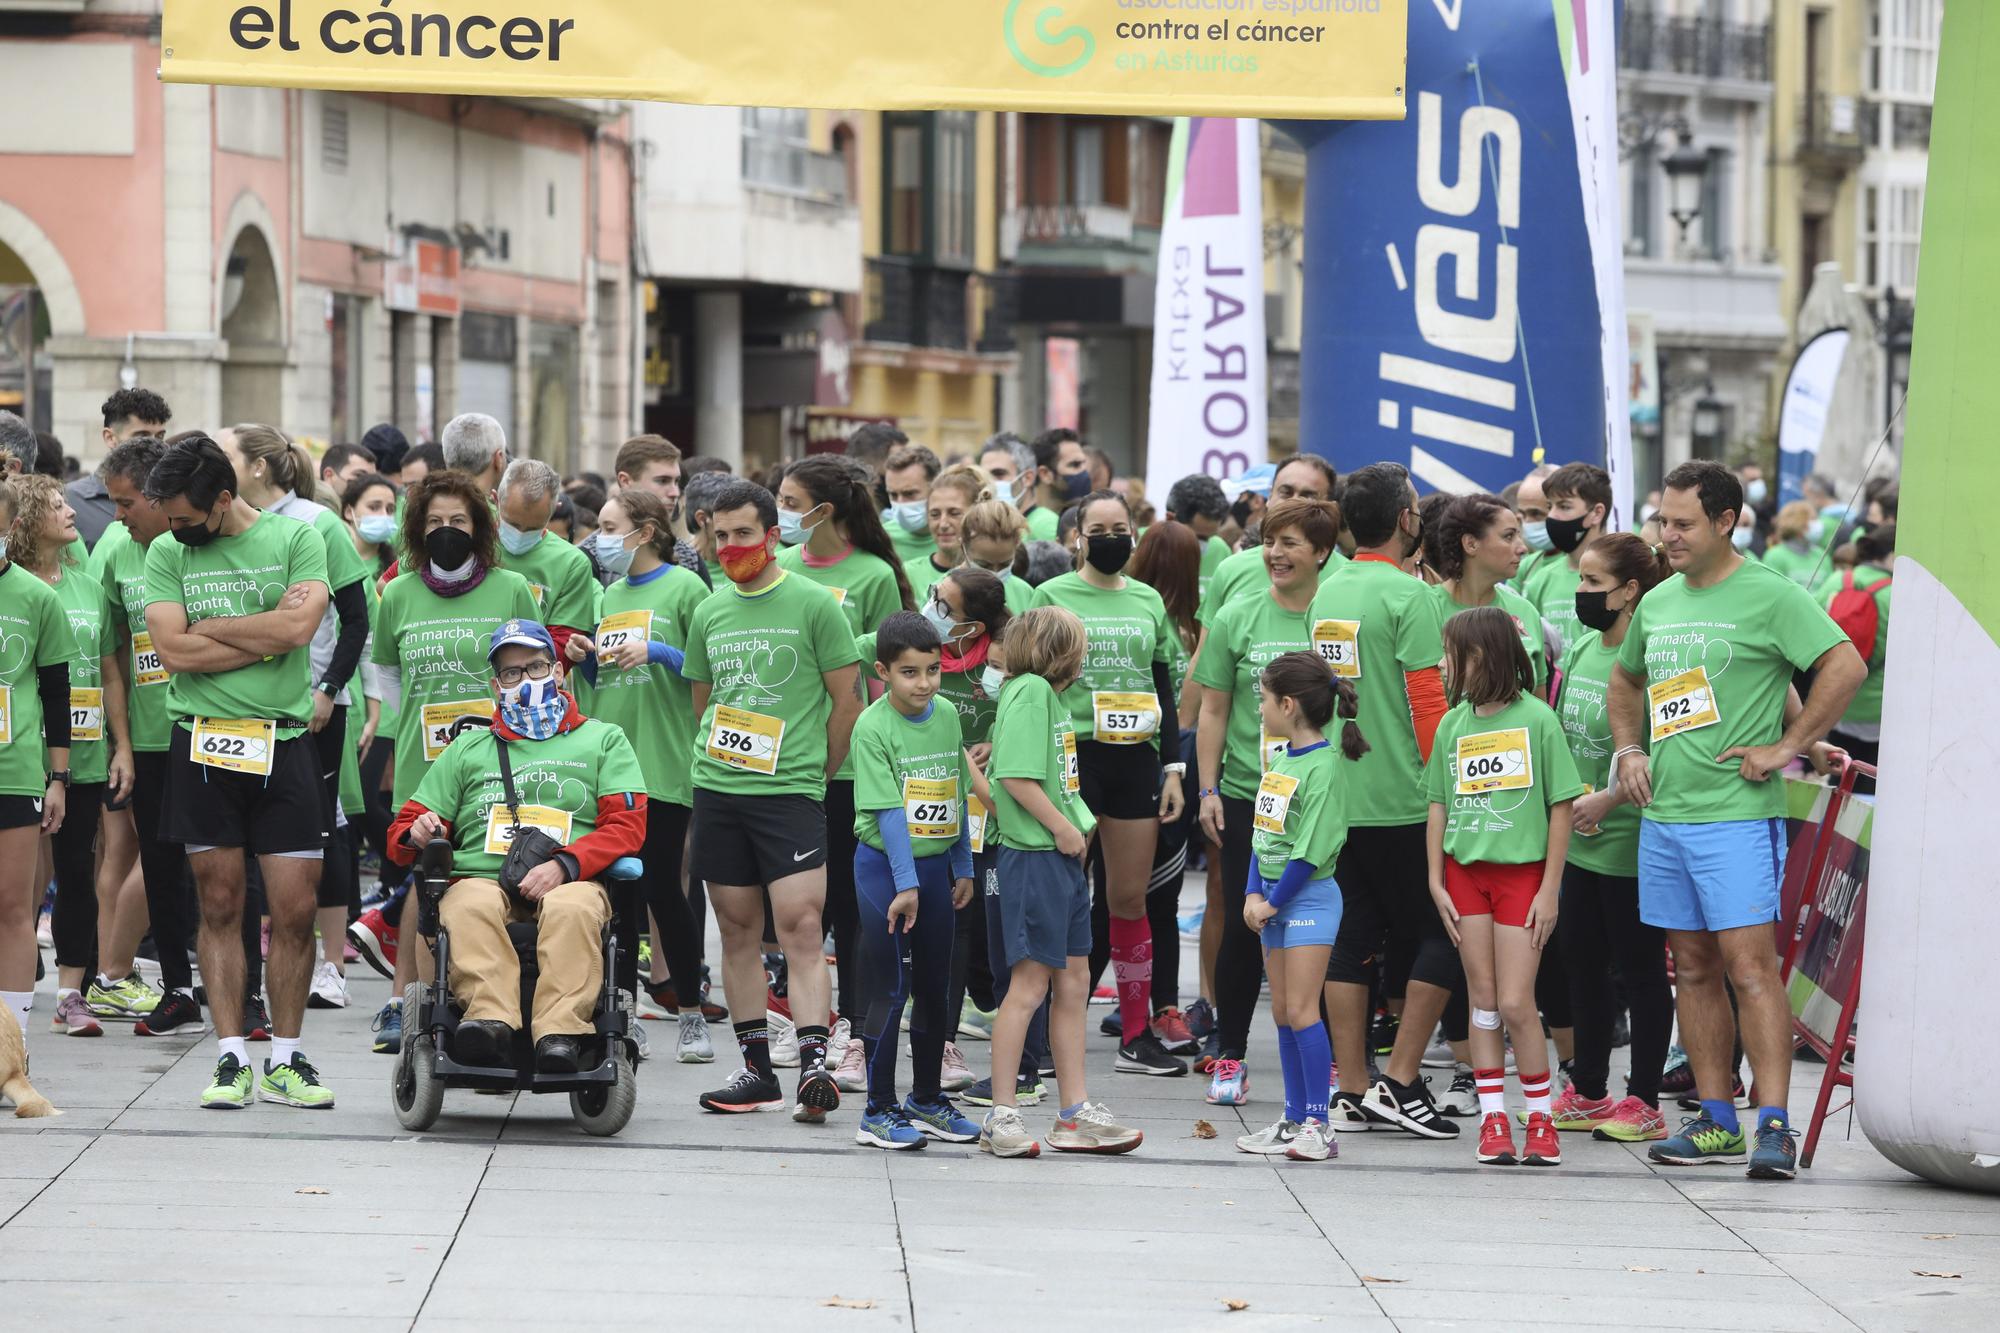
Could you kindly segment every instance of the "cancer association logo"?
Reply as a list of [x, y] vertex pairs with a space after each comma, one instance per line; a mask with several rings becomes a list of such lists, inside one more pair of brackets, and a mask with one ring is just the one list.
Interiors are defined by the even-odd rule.
[[1032, 36], [1053, 60], [1070, 55], [1065, 63], [1053, 64], [1037, 57], [1023, 41], [1021, 27], [1021, 10], [1030, 3], [1041, 4], [1041, 0], [1009, 0], [1003, 19], [1004, 33], [1009, 50], [1020, 65], [1038, 77], [1063, 78], [1078, 72], [1090, 63], [1096, 51], [1096, 39], [1089, 29], [1075, 22], [1057, 29], [1064, 16], [1061, 4], [1047, 4], [1034, 12]]

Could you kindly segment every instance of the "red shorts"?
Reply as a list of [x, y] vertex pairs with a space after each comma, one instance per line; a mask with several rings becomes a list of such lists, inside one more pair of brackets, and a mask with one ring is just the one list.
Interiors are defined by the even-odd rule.
[[1510, 864], [1480, 863], [1462, 865], [1449, 857], [1445, 858], [1445, 886], [1455, 908], [1461, 916], [1491, 915], [1497, 925], [1524, 927], [1534, 900], [1540, 890], [1545, 868], [1544, 863]]

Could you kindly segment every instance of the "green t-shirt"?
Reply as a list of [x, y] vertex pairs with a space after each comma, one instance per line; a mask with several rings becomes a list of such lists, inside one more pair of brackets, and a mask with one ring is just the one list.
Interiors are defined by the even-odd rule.
[[1354, 770], [1342, 768], [1338, 744], [1330, 740], [1302, 754], [1295, 754], [1287, 747], [1277, 755], [1257, 794], [1251, 844], [1260, 876], [1274, 884], [1292, 859], [1308, 861], [1314, 868], [1314, 881], [1331, 874], [1346, 840], [1348, 824], [1346, 784]]
[[[1882, 712], [1884, 673], [1890, 621], [1891, 586], [1885, 582], [1874, 594], [1878, 617], [1878, 628], [1873, 654], [1867, 661], [1868, 674], [1842, 718], [1843, 723], [1879, 727]], [[1852, 572], [1852, 584], [1858, 591], [1890, 578], [1888, 572], [1874, 566], [1858, 566]], [[1843, 577], [1827, 579], [1820, 593], [1821, 603], [1830, 613], [1834, 602], [1847, 585]]]
[[1422, 760], [1418, 749], [1405, 674], [1437, 666], [1442, 659], [1442, 600], [1428, 585], [1385, 560], [1371, 558], [1352, 561], [1323, 578], [1310, 615], [1316, 649], [1326, 657], [1346, 638], [1351, 638], [1351, 671], [1358, 695], [1360, 727], [1370, 747], [1355, 771], [1350, 823], [1359, 826], [1390, 826], [1422, 823], [1427, 817]]
[[690, 629], [683, 674], [686, 680], [712, 684], [708, 702], [692, 741], [692, 785], [696, 788], [747, 795], [798, 793], [822, 800], [825, 792], [828, 727], [831, 705], [823, 675], [861, 661], [850, 624], [834, 597], [812, 581], [786, 572], [758, 593], [746, 594], [736, 584], [717, 591], [698, 607]]
[[[213, 617], [244, 617], [276, 609], [290, 586], [305, 582], [328, 583], [326, 545], [317, 532], [303, 522], [263, 512], [240, 534], [218, 537], [201, 547], [191, 547], [166, 534], [147, 547], [147, 604], [176, 603], [183, 606], [190, 628]], [[168, 685], [167, 714], [179, 724], [195, 718], [274, 720], [280, 740], [301, 735], [312, 714], [310, 644], [233, 670], [211, 673], [175, 672]]]
[[1767, 566], [1746, 561], [1718, 584], [1694, 589], [1678, 574], [1652, 589], [1640, 603], [1620, 651], [1619, 666], [1647, 685], [1646, 735], [1650, 736], [1652, 801], [1642, 817], [1666, 823], [1703, 823], [1781, 818], [1786, 811], [1782, 781], [1750, 782], [1740, 776], [1738, 758], [1718, 764], [1717, 757], [1733, 747], [1774, 744], [1783, 735], [1786, 696], [1794, 671], [1806, 669], [1847, 637], [1806, 590]]
[[1585, 792], [1555, 713], [1543, 701], [1524, 695], [1491, 716], [1478, 716], [1469, 701], [1452, 708], [1440, 724], [1425, 779], [1429, 802], [1447, 808], [1444, 852], [1461, 865], [1485, 864], [1518, 865], [1547, 861], [1550, 807]]
[[1554, 625], [1565, 648], [1586, 632], [1576, 616], [1576, 594], [1580, 585], [1580, 573], [1563, 560], [1544, 562], [1536, 572], [1532, 585], [1522, 591], [1526, 600], [1536, 608], [1542, 619]]
[[934, 700], [928, 717], [920, 723], [902, 715], [886, 694], [864, 710], [853, 729], [855, 837], [878, 852], [885, 851], [874, 814], [881, 810], [904, 809], [915, 859], [948, 854], [957, 841], [966, 816], [966, 799], [971, 791], [957, 711]]
[[70, 667], [71, 748], [70, 761], [73, 783], [80, 785], [106, 781], [112, 734], [103, 685], [102, 658], [113, 650], [116, 628], [111, 605], [88, 563], [62, 566], [62, 579], [54, 588], [75, 639], [78, 655]]
[[[1615, 748], [1609, 714], [1610, 685], [1618, 651], [1604, 644], [1599, 632], [1585, 628], [1566, 650], [1562, 665], [1563, 679], [1557, 712], [1578, 774], [1591, 792], [1607, 790], [1612, 783], [1611, 760]], [[1607, 815], [1596, 835], [1572, 835], [1567, 859], [1571, 863], [1607, 876], [1636, 877], [1640, 813], [1637, 807], [1622, 802]]]
[[[115, 642], [125, 645], [123, 653], [129, 732], [134, 752], [161, 753], [169, 749], [172, 728], [167, 711], [169, 675], [159, 662], [146, 627], [147, 548], [138, 544], [122, 521], [108, 525], [92, 555], [96, 577], [108, 600], [120, 611]], [[115, 641], [107, 637], [107, 647]]]
[[1004, 778], [1035, 780], [1054, 806], [1087, 838], [1097, 822], [1081, 798], [1075, 731], [1069, 712], [1047, 681], [1035, 675], [1010, 676], [1001, 693], [995, 725], [989, 775], [1001, 845], [1017, 850], [1055, 850], [1054, 834], [1021, 806], [1005, 788]]
[[900, 563], [911, 564], [926, 560], [937, 549], [935, 538], [928, 528], [920, 532], [910, 533], [891, 517], [884, 525]]
[[[1131, 719], [1141, 713], [1152, 716], [1151, 745], [1159, 746], [1158, 698], [1152, 676], [1153, 663], [1170, 664], [1175, 635], [1158, 592], [1133, 578], [1126, 578], [1121, 589], [1103, 589], [1089, 583], [1077, 572], [1055, 578], [1037, 588], [1034, 606], [1057, 606], [1076, 614], [1086, 628], [1087, 646], [1082, 675], [1063, 695], [1080, 739], [1098, 739], [1098, 717]], [[1112, 699], [1112, 695], [1132, 696], [1128, 699]]]
[[[1214, 617], [1226, 605], [1250, 592], [1267, 588], [1269, 584], [1261, 546], [1254, 546], [1230, 555], [1220, 563], [1202, 596], [1196, 618], [1198, 625], [1211, 626]], [[1346, 557], [1334, 550], [1320, 572], [1322, 582], [1348, 562]]]
[[1060, 524], [1060, 512], [1038, 504], [1034, 509], [1027, 511], [1025, 515], [1028, 531], [1028, 539], [1035, 541], [1057, 541]]
[[[1545, 688], [1548, 678], [1546, 646], [1542, 634], [1540, 614], [1527, 599], [1504, 584], [1495, 586], [1495, 606], [1509, 614], [1530, 660], [1538, 689]], [[1448, 620], [1460, 612], [1471, 608], [1455, 600], [1445, 584], [1431, 585], [1440, 608], [1440, 634], [1443, 620]]]
[[1010, 615], [1019, 615], [1034, 607], [1036, 588], [1021, 576], [1011, 574], [1003, 579], [1003, 595]]
[[[939, 569], [932, 558], [931, 553], [927, 552], [904, 563], [905, 576], [910, 585], [913, 597], [920, 609], [930, 589], [948, 573], [951, 569]], [[870, 633], [876, 627], [870, 626]]]
[[1513, 578], [1508, 581], [1510, 587], [1525, 594], [1531, 582], [1548, 563], [1553, 560], [1559, 561], [1564, 557], [1554, 550], [1542, 551], [1531, 548], [1521, 561]]
[[516, 556], [501, 550], [499, 567], [519, 574], [528, 582], [536, 610], [531, 617], [548, 626], [562, 626], [587, 632], [599, 622], [598, 607], [602, 590], [589, 557], [579, 548], [548, 533], [527, 554]]
[[1267, 583], [1257, 595], [1241, 598], [1220, 609], [1209, 628], [1208, 640], [1194, 671], [1195, 684], [1230, 695], [1229, 717], [1225, 734], [1220, 789], [1228, 798], [1254, 800], [1271, 750], [1264, 743], [1260, 709], [1262, 671], [1276, 656], [1310, 649], [1310, 614], [1286, 610]]
[[1832, 562], [1819, 547], [1803, 543], [1796, 547], [1788, 543], [1778, 542], [1768, 545], [1761, 560], [1764, 565], [1809, 591], [1817, 592], [1824, 584], [1832, 568]]
[[[780, 552], [779, 566], [823, 587], [835, 595], [853, 635], [873, 634], [887, 617], [904, 609], [892, 566], [878, 557], [853, 548], [830, 565], [816, 567], [806, 564], [802, 547], [790, 547]], [[866, 706], [868, 665], [865, 659], [856, 684], [858, 702]], [[853, 781], [853, 760], [851, 752], [834, 776], [834, 781]]]
[[1212, 536], [1202, 541], [1201, 557], [1198, 575], [1198, 598], [1205, 600], [1215, 574], [1232, 554], [1230, 548], [1218, 537]]
[[[509, 756], [522, 825], [541, 828], [567, 847], [595, 830], [601, 797], [642, 794], [646, 785], [638, 760], [624, 732], [603, 721], [587, 719], [573, 729], [542, 741], [509, 741]], [[456, 876], [496, 876], [503, 862], [512, 827], [498, 760], [498, 738], [483, 726], [461, 733], [427, 769], [413, 795], [417, 803], [447, 819], [454, 848], [453, 871]]]
[[30, 571], [10, 562], [0, 570], [0, 794], [41, 798], [46, 793], [46, 753], [42, 741], [43, 714], [39, 697], [39, 668], [69, 662], [73, 679], [77, 671], [78, 646], [56, 592]]
[[[623, 729], [635, 748], [646, 778], [646, 791], [652, 799], [690, 807], [692, 790], [688, 759], [694, 731], [691, 692], [686, 682], [663, 663], [622, 670], [600, 657], [591, 714]], [[620, 639], [643, 632], [648, 643], [661, 643], [685, 650], [694, 614], [710, 594], [698, 577], [684, 568], [667, 565], [643, 585], [624, 578], [605, 590], [600, 622], [591, 631], [602, 652], [607, 635]]]
[[494, 713], [488, 650], [494, 628], [510, 619], [534, 619], [536, 603], [525, 579], [514, 572], [495, 568], [473, 590], [448, 599], [433, 592], [416, 572], [400, 574], [381, 593], [371, 651], [374, 664], [397, 670], [401, 695], [395, 732], [395, 772], [391, 809], [400, 809], [433, 763], [440, 757], [465, 717], [482, 730]]

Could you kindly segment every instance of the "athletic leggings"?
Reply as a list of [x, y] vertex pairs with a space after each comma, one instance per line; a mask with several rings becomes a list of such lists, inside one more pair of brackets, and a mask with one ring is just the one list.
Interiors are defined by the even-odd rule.
[[850, 780], [828, 781], [824, 804], [826, 828], [826, 887], [822, 918], [823, 931], [832, 935], [836, 958], [835, 978], [837, 991], [832, 1011], [853, 1019], [864, 998], [855, 962], [855, 936], [858, 914], [854, 868], [858, 843], [854, 833], [854, 783]]
[[1575, 1031], [1574, 1083], [1580, 1094], [1597, 1099], [1607, 1095], [1612, 1037], [1618, 1011], [1610, 970], [1614, 963], [1622, 976], [1631, 1012], [1631, 1076], [1629, 1094], [1649, 1103], [1657, 1103], [1674, 1008], [1667, 979], [1664, 931], [1639, 920], [1638, 879], [1605, 875], [1572, 865], [1564, 869], [1558, 934], [1567, 969]]
[[311, 733], [321, 772], [324, 829], [328, 832], [317, 894], [317, 906], [321, 908], [348, 907], [356, 899], [357, 873], [351, 842], [336, 825], [342, 752], [347, 740], [346, 721], [347, 705], [334, 705], [326, 726], [316, 733]]
[[95, 971], [97, 964], [98, 909], [94, 849], [107, 784], [101, 783], [71, 785], [67, 790], [64, 822], [51, 840], [57, 891], [53, 913], [52, 930], [58, 965]]
[[848, 1011], [863, 1040], [871, 1110], [897, 1104], [896, 1077], [899, 1026], [905, 1007], [911, 1004], [912, 1096], [919, 1102], [933, 1102], [940, 1095], [941, 1063], [947, 1028], [945, 1009], [955, 928], [949, 855], [917, 858], [918, 908], [913, 927], [893, 935], [889, 931], [889, 908], [897, 894], [888, 857], [870, 846], [859, 845], [852, 858], [858, 921], [856, 973], [863, 991], [853, 993], [857, 1002]]
[[[1010, 988], [1011, 970], [1006, 961], [997, 869], [997, 846], [990, 846], [975, 858], [976, 898], [982, 902], [986, 923], [988, 959], [993, 981], [993, 1007], [999, 1008]], [[1048, 1033], [1051, 999], [1045, 994], [1027, 1028], [1018, 1073], [1034, 1079], [1050, 1056]]]
[[1536, 1002], [1545, 1026], [1550, 1029], [1573, 1027], [1572, 990], [1565, 961], [1565, 951], [1559, 947], [1544, 947], [1536, 979]]
[[197, 917], [187, 880], [187, 861], [182, 845], [162, 838], [161, 819], [168, 768], [166, 752], [134, 752], [135, 780], [132, 804], [140, 864], [155, 949], [161, 969], [162, 986], [167, 990], [192, 993], [193, 975], [188, 953], [193, 946]]
[[976, 894], [963, 909], [956, 910], [950, 980], [946, 1001], [946, 1041], [957, 1043], [964, 1000], [969, 992], [978, 1008], [988, 1011], [998, 1006], [993, 998], [994, 978], [989, 966], [985, 914], [980, 895]]
[[393, 820], [393, 813], [388, 806], [392, 795], [382, 787], [382, 778], [394, 760], [394, 740], [390, 735], [378, 732], [366, 755], [360, 762], [360, 774], [365, 810], [361, 824], [367, 844], [384, 863], [384, 874], [393, 873], [387, 858], [387, 832]]
[[1240, 900], [1247, 881], [1252, 858], [1251, 841], [1254, 815], [1253, 802], [1223, 795], [1224, 827], [1222, 857], [1225, 894], [1222, 933], [1214, 966], [1219, 1051], [1225, 1058], [1243, 1059], [1263, 973], [1263, 954], [1259, 935], [1244, 922]]
[[[654, 939], [653, 947], [665, 957], [679, 1004], [698, 1007], [701, 999], [701, 946], [687, 898], [681, 887], [681, 868], [691, 814], [691, 807], [649, 798], [643, 856], [645, 871], [640, 883], [644, 903], [657, 924], [661, 938]], [[620, 977], [620, 987], [636, 990], [636, 932], [641, 923], [631, 923], [634, 947], [626, 951], [631, 977]]]

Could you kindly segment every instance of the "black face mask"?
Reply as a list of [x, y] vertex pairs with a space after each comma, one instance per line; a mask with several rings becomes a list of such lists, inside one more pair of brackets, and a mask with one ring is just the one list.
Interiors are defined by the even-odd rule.
[[1584, 519], [1562, 519], [1551, 516], [1546, 522], [1546, 532], [1556, 550], [1565, 554], [1573, 553], [1583, 544], [1586, 534], [1586, 524]]
[[450, 526], [441, 526], [428, 532], [424, 540], [426, 554], [431, 563], [441, 570], [449, 571], [461, 568], [474, 557], [474, 543], [471, 534]]
[[1085, 560], [1102, 574], [1111, 575], [1119, 573], [1128, 564], [1134, 549], [1134, 542], [1131, 536], [1106, 535], [1087, 537]]
[[214, 540], [219, 534], [219, 526], [210, 529], [205, 518], [201, 524], [192, 524], [172, 529], [172, 534], [176, 540], [185, 546], [193, 548], [205, 546]]
[[[1608, 607], [1608, 591], [1592, 592], [1579, 589], [1575, 595], [1575, 607], [1578, 620], [1586, 627], [1601, 632], [1607, 631], [1615, 625], [1623, 612], [1623, 608], [1615, 610]], [[1550, 520], [1552, 534], [1556, 520]]]

